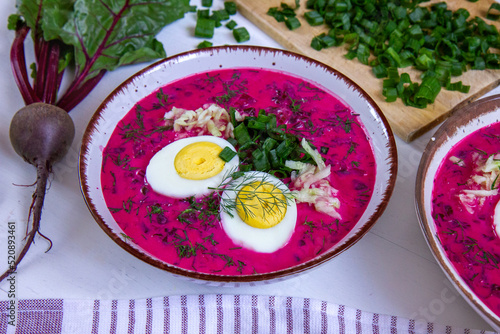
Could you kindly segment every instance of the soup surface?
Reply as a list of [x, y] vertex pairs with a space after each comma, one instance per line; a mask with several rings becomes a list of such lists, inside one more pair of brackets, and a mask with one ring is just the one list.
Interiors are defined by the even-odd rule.
[[[197, 74], [171, 83], [137, 103], [118, 124], [103, 152], [101, 179], [104, 197], [111, 213], [124, 232], [123, 236], [128, 242], [135, 243], [155, 257], [178, 267], [199, 272], [227, 275], [248, 275], [271, 272], [303, 263], [323, 253], [339, 242], [353, 227], [363, 214], [372, 194], [375, 181], [376, 165], [371, 142], [355, 111], [332, 93], [312, 83], [282, 72], [251, 68], [224, 69]], [[328, 180], [337, 191], [339, 218], [317, 211], [312, 204], [297, 202], [297, 218], [293, 233], [285, 245], [272, 253], [260, 253], [234, 243], [225, 232], [220, 221], [218, 197], [212, 194], [201, 198], [174, 198], [161, 195], [153, 191], [145, 176], [147, 167], [152, 157], [165, 146], [181, 138], [198, 136], [193, 130], [174, 131], [171, 122], [165, 120], [164, 115], [174, 107], [192, 110], [214, 103], [227, 110], [233, 108], [244, 116], [254, 116], [263, 111], [268, 115], [276, 115], [276, 124], [286, 127], [286, 132], [301, 139], [305, 138], [316, 147], [331, 170]], [[284, 183], [289, 185], [290, 179], [285, 177]]]
[[467, 136], [454, 146], [442, 162], [435, 177], [432, 198], [432, 213], [437, 231], [438, 237], [450, 260], [460, 275], [481, 300], [494, 312], [500, 316], [500, 272], [499, 268], [500, 254], [499, 223], [495, 218], [495, 210], [500, 215], [500, 208], [496, 208], [500, 198], [498, 191], [500, 183], [499, 173], [500, 151], [500, 123], [496, 123], [480, 129]]

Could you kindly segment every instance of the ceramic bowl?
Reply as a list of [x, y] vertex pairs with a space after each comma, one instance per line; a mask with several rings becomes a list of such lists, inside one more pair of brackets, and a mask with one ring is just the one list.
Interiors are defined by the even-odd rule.
[[434, 179], [437, 171], [450, 149], [467, 136], [473, 132], [491, 124], [500, 121], [500, 94], [478, 100], [458, 110], [445, 122], [439, 128], [430, 140], [423, 153], [418, 170], [416, 181], [415, 203], [420, 225], [426, 240], [434, 256], [449, 279], [471, 306], [496, 330], [500, 330], [500, 317], [485, 305], [459, 274], [447, 255], [437, 235], [437, 230], [432, 213], [432, 194], [434, 186]]
[[[235, 283], [270, 281], [290, 277], [323, 263], [340, 254], [358, 241], [375, 223], [385, 209], [394, 188], [397, 168], [397, 154], [393, 134], [385, 118], [376, 104], [359, 86], [336, 70], [307, 57], [282, 50], [248, 46], [226, 46], [198, 50], [177, 55], [155, 63], [134, 75], [119, 86], [106, 99], [94, 114], [83, 137], [80, 159], [80, 178], [82, 192], [89, 209], [100, 227], [119, 245], [129, 253], [150, 264], [173, 274], [207, 283], [214, 282], [221, 285]], [[182, 269], [162, 261], [122, 238], [122, 231], [108, 210], [101, 189], [100, 171], [103, 160], [102, 148], [106, 145], [112, 132], [125, 114], [141, 99], [168, 83], [199, 72], [239, 67], [252, 67], [287, 72], [318, 84], [331, 91], [353, 108], [363, 123], [372, 142], [376, 159], [376, 176], [374, 192], [362, 217], [350, 232], [336, 245], [324, 253], [303, 264], [270, 273], [238, 276], [207, 274]]]

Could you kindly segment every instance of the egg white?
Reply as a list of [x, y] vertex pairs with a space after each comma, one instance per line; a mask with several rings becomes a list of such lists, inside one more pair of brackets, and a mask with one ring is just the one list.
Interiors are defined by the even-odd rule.
[[229, 146], [233, 151], [237, 151], [229, 142], [222, 138], [211, 136], [198, 136], [185, 138], [172, 142], [163, 148], [152, 157], [146, 169], [146, 180], [155, 192], [167, 196], [175, 198], [199, 197], [210, 194], [213, 190], [208, 187], [216, 187], [220, 185], [224, 177], [228, 175], [230, 171], [235, 171], [238, 167], [239, 163], [239, 159], [237, 155], [230, 161], [225, 163], [224, 167], [220, 173], [212, 177], [202, 180], [192, 180], [180, 177], [175, 168], [174, 160], [179, 151], [189, 144], [200, 142], [211, 142], [217, 144], [223, 149]]
[[[262, 229], [253, 227], [245, 223], [234, 209], [228, 213], [221, 209], [220, 212], [221, 220], [221, 224], [225, 232], [234, 243], [245, 248], [258, 252], [265, 253], [272, 253], [284, 246], [289, 240], [292, 235], [296, 225], [297, 215], [297, 207], [294, 199], [287, 199], [287, 208], [286, 213], [282, 221], [276, 225], [270, 228]], [[248, 182], [266, 180], [265, 181], [273, 184], [283, 192], [288, 192], [287, 186], [279, 179], [267, 173], [261, 172], [253, 171], [245, 173], [245, 176], [232, 181], [233, 187], [237, 189], [242, 187], [242, 181], [244, 178], [246, 185]], [[237, 195], [237, 191], [225, 191], [222, 196], [222, 201], [227, 201], [234, 202]]]
[[497, 238], [500, 238], [500, 200], [499, 200], [496, 205], [494, 210], [493, 217], [493, 230], [495, 231]]

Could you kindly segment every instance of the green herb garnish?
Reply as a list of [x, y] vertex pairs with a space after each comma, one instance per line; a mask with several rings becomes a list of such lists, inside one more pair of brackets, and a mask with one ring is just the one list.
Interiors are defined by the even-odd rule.
[[[286, 187], [280, 188], [271, 181], [268, 181], [269, 176], [265, 175], [262, 179], [258, 179], [251, 174], [244, 173], [240, 171], [236, 172], [230, 171], [224, 178], [220, 185], [214, 188], [209, 188], [214, 190], [214, 193], [220, 196], [220, 209], [232, 217], [235, 210], [245, 215], [245, 217], [255, 217], [255, 212], [261, 211], [264, 218], [266, 214], [272, 214], [277, 210], [282, 211], [286, 210], [289, 201], [293, 199], [293, 193]], [[222, 197], [222, 191], [236, 194], [233, 198], [227, 197]], [[273, 187], [269, 190], [261, 191], [261, 186], [265, 184]], [[252, 199], [256, 199], [257, 204], [253, 205], [248, 204]]]

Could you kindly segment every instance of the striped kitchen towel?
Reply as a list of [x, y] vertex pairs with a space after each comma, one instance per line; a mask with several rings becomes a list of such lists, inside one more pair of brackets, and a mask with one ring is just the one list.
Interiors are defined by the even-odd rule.
[[15, 302], [7, 301], [0, 301], [0, 333], [54, 334], [65, 333], [71, 334], [124, 333], [136, 334], [141, 333], [323, 333], [391, 333], [452, 333], [476, 334], [488, 332], [476, 330], [455, 328], [433, 323], [424, 323], [399, 317], [367, 312], [345, 306], [308, 298], [247, 295], [218, 295], [185, 295], [129, 300], [73, 300], [51, 299], [20, 300]]

